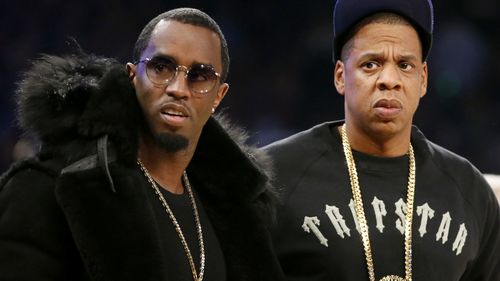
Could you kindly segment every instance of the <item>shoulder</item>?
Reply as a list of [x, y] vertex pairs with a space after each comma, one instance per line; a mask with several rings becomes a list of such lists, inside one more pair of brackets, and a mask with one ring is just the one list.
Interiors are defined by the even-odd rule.
[[436, 171], [453, 183], [462, 195], [464, 199], [476, 208], [488, 202], [496, 203], [493, 193], [488, 183], [483, 175], [469, 160], [445, 148], [426, 139], [422, 133], [418, 129], [414, 128], [412, 137], [415, 141], [424, 157], [428, 157], [431, 164], [435, 167]]
[[17, 196], [17, 194], [31, 193], [25, 200], [29, 200], [31, 198], [37, 198], [39, 194], [37, 193], [44, 193], [50, 190], [52, 192], [57, 177], [59, 173], [57, 166], [54, 163], [42, 162], [34, 158], [28, 159], [13, 164], [8, 171], [3, 174], [0, 178], [0, 197], [13, 196]]
[[309, 170], [316, 163], [325, 157], [333, 148], [336, 128], [340, 123], [338, 122], [326, 122], [313, 127], [307, 130], [298, 133], [291, 136], [268, 145], [262, 148], [270, 156], [275, 174], [275, 183], [280, 189], [284, 189], [285, 194], [292, 193], [294, 188], [301, 179]]
[[422, 152], [428, 155], [433, 163], [444, 173], [450, 177], [455, 179], [466, 180], [467, 178], [476, 177], [483, 179], [483, 183], [486, 183], [482, 174], [469, 160], [427, 139], [419, 130], [415, 128], [412, 136], [422, 150]]
[[328, 148], [333, 130], [339, 125], [338, 122], [324, 122], [326, 123], [319, 124], [307, 130], [295, 134], [283, 139], [270, 144], [262, 148], [264, 150], [272, 156], [274, 162], [282, 160], [286, 162], [289, 160], [296, 160], [303, 157], [307, 159], [313, 158]]
[[57, 203], [54, 191], [56, 185], [57, 173], [51, 166], [33, 159], [20, 162], [12, 166], [10, 170], [3, 175], [0, 181], [0, 228], [5, 227], [13, 231], [28, 224], [34, 227], [46, 228], [42, 224], [50, 224], [47, 222], [53, 219], [49, 218], [56, 213], [58, 218], [62, 216]]

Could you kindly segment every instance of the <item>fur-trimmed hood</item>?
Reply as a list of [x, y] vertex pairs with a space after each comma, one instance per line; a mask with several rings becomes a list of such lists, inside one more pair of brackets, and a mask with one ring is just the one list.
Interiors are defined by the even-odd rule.
[[125, 67], [112, 59], [81, 54], [64, 57], [50, 56], [46, 55], [35, 61], [32, 67], [24, 76], [17, 91], [17, 112], [18, 122], [21, 128], [41, 142], [43, 153], [56, 154], [62, 155], [67, 158], [68, 164], [91, 152], [83, 148], [85, 142], [107, 134], [118, 150], [117, 154], [129, 161], [136, 158], [139, 127], [142, 115], [135, 97], [135, 91], [128, 78]]

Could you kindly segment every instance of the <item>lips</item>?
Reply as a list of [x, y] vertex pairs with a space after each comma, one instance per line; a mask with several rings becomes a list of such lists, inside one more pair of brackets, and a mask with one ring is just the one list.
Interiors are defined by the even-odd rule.
[[170, 109], [169, 109], [165, 111], [162, 111], [162, 114], [173, 115], [171, 116], [187, 117], [187, 116], [184, 112], [176, 110]]
[[382, 99], [378, 101], [377, 101], [374, 106], [375, 111], [378, 116], [384, 119], [391, 119], [395, 117], [401, 112], [403, 107], [401, 102], [399, 100], [393, 99]]
[[162, 105], [160, 111], [163, 120], [168, 124], [172, 126], [177, 127], [182, 126], [185, 121], [190, 117], [189, 111], [184, 105], [177, 103], [172, 102]]

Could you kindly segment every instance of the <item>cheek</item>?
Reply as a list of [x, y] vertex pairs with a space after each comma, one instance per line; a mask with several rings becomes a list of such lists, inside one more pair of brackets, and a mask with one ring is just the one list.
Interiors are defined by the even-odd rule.
[[420, 100], [420, 93], [415, 93], [413, 97], [412, 96], [411, 105], [412, 114], [413, 114], [417, 111], [416, 110], [418, 107]]
[[209, 118], [212, 113], [212, 107], [213, 99], [208, 97], [199, 99], [193, 101], [193, 105], [196, 109], [197, 115], [203, 122], [204, 123]]
[[207, 105], [203, 105], [203, 106], [200, 111], [201, 117], [202, 117], [204, 121], [208, 120], [208, 119], [210, 116], [212, 112], [211, 111], [211, 107]]
[[375, 84], [376, 77], [373, 75], [368, 75], [363, 72], [360, 70], [355, 70], [357, 71], [352, 71], [350, 75], [346, 77], [345, 81], [348, 88], [355, 89], [355, 91], [365, 91], [368, 89], [372, 89]]
[[355, 76], [350, 79], [346, 81], [346, 96], [350, 101], [350, 103], [362, 105], [360, 104], [364, 103], [370, 103], [371, 98], [374, 93], [372, 89], [371, 82], [370, 78], [364, 77]]
[[155, 92], [150, 89], [146, 89], [141, 87], [137, 87], [136, 90], [136, 96], [140, 106], [143, 112], [149, 120], [149, 115], [151, 115], [154, 110], [155, 106], [155, 98], [156, 96]]
[[422, 80], [418, 77], [414, 77], [413, 79], [409, 79], [406, 84], [410, 86], [406, 88], [408, 94], [407, 98], [409, 103], [410, 103], [415, 107], [417, 107], [420, 101], [420, 99], [423, 95]]
[[143, 111], [146, 112], [148, 108], [149, 100], [150, 95], [146, 92], [139, 88], [137, 88], [136, 91], [136, 96], [140, 106]]

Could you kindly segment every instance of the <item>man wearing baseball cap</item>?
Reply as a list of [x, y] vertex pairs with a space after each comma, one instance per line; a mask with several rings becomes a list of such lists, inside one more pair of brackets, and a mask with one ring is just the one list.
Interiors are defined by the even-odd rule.
[[333, 15], [333, 54], [335, 66], [333, 77], [336, 91], [344, 97], [345, 120], [322, 123], [310, 129], [265, 147], [272, 156], [276, 167], [276, 184], [286, 192], [274, 232], [274, 244], [283, 269], [289, 280], [305, 280], [309, 281], [330, 280], [356, 281], [365, 280], [437, 280], [500, 280], [500, 211], [495, 196], [480, 172], [465, 159], [431, 142], [412, 123], [420, 100], [427, 92], [428, 69], [426, 60], [431, 48], [433, 29], [433, 8], [431, 0], [337, 0]]

